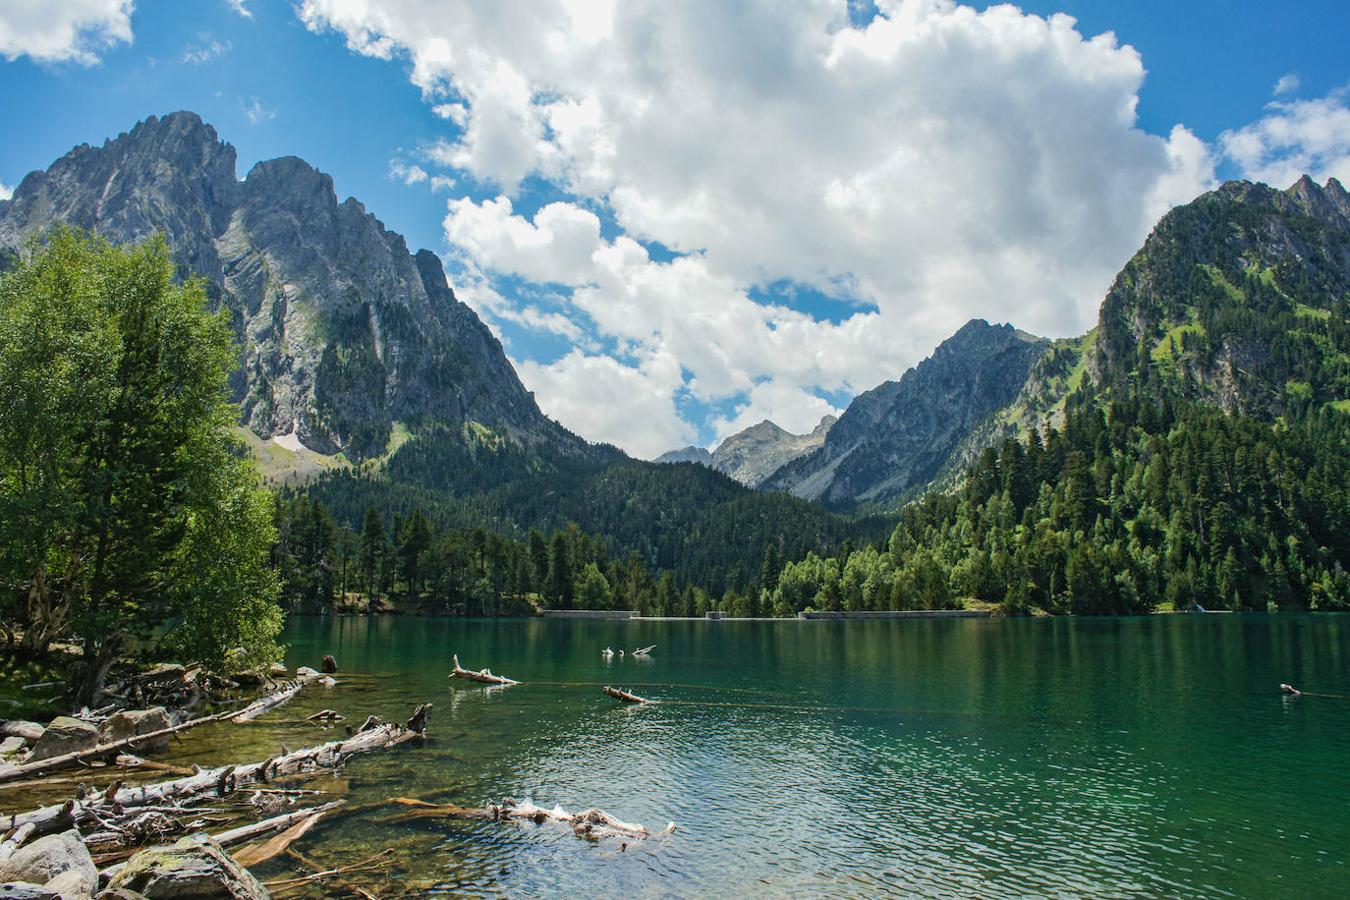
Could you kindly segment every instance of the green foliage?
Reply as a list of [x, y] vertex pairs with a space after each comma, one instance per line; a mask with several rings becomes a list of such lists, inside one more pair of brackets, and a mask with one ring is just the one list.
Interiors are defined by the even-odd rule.
[[90, 701], [112, 662], [130, 649], [169, 646], [186, 657], [217, 665], [231, 652], [250, 662], [271, 659], [280, 620], [274, 608], [276, 584], [266, 564], [272, 533], [269, 506], [229, 435], [235, 411], [227, 396], [227, 378], [235, 358], [228, 322], [205, 312], [205, 296], [199, 284], [177, 285], [163, 238], [126, 250], [61, 229], [0, 278], [0, 541], [5, 615], [22, 632], [25, 651], [40, 653], [56, 638], [72, 632], [83, 644], [85, 663], [78, 700]]

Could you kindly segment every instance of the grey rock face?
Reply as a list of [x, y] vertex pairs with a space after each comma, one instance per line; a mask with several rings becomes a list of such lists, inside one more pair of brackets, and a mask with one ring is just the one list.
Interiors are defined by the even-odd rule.
[[0, 882], [17, 882], [42, 885], [44, 890], [65, 898], [91, 897], [98, 884], [98, 872], [90, 854], [76, 830], [68, 831], [39, 838], [21, 847], [10, 857], [0, 861]]
[[767, 420], [725, 438], [713, 452], [691, 446], [664, 454], [655, 461], [661, 463], [693, 462], [713, 468], [750, 487], [757, 487], [770, 475], [787, 463], [819, 447], [836, 418], [827, 414], [811, 432], [803, 435], [793, 434]]
[[28, 175], [0, 211], [0, 254], [15, 251], [59, 222], [91, 229], [117, 243], [142, 240], [162, 229], [182, 274], [203, 277], [213, 301], [229, 309], [242, 342], [241, 366], [234, 383], [243, 422], [262, 438], [293, 433], [308, 447], [324, 453], [343, 451], [357, 459], [384, 452], [393, 421], [431, 420], [454, 426], [473, 419], [527, 444], [549, 439], [577, 448], [584, 444], [542, 415], [516, 375], [491, 331], [451, 292], [439, 259], [427, 250], [411, 256], [401, 235], [389, 231], [354, 198], [339, 203], [331, 178], [294, 156], [258, 163], [243, 181], [236, 180], [236, 153], [193, 113], [181, 112], [145, 121], [101, 147], [79, 146], [45, 171]]
[[781, 467], [821, 446], [836, 420], [834, 416], [825, 416], [812, 432], [802, 435], [793, 434], [767, 420], [726, 438], [711, 455], [711, 462], [714, 467], [747, 486], [757, 487]]
[[982, 320], [972, 320], [898, 381], [888, 382], [858, 396], [833, 426], [818, 449], [788, 463], [765, 480], [761, 487], [786, 491], [842, 507], [862, 501], [887, 501], [928, 484], [963, 438], [992, 412], [1011, 402], [1026, 381], [1033, 364], [1048, 349], [1049, 341], [1016, 330], [1010, 325], [992, 325]]
[[39, 761], [68, 753], [91, 749], [98, 744], [98, 729], [93, 725], [84, 721], [60, 715], [50, 723], [36, 742], [27, 762]]
[[266, 889], [245, 869], [237, 864], [218, 844], [205, 834], [197, 834], [182, 839], [171, 846], [151, 848], [134, 855], [113, 878], [108, 886], [109, 890], [125, 889], [137, 892], [150, 900], [191, 897], [210, 898], [231, 898], [235, 900], [264, 900], [270, 896]]

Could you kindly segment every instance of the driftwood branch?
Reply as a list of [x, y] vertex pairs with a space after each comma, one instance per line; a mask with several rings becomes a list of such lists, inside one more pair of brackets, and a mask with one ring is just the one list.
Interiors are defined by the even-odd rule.
[[256, 700], [242, 709], [226, 717], [231, 721], [243, 723], [251, 721], [271, 710], [287, 702], [295, 696], [312, 678], [301, 677], [285, 685], [273, 692]]
[[453, 657], [453, 669], [449, 677], [489, 684], [506, 685], [519, 684], [515, 680], [502, 676], [495, 675], [487, 668], [478, 671], [466, 670], [460, 664], [456, 653]]
[[604, 694], [619, 700], [631, 703], [646, 704], [653, 702], [626, 691], [606, 685], [601, 689]]
[[527, 800], [519, 801], [508, 798], [497, 804], [490, 804], [483, 808], [464, 807], [455, 805], [439, 805], [409, 798], [394, 798], [391, 802], [410, 808], [407, 812], [390, 820], [396, 822], [428, 818], [472, 818], [499, 821], [514, 819], [531, 821], [537, 824], [552, 822], [568, 826], [579, 836], [591, 840], [613, 837], [628, 839], [645, 839], [673, 833], [677, 828], [672, 821], [661, 831], [653, 832], [640, 825], [625, 822], [597, 808], [592, 808], [576, 814], [569, 813], [559, 805], [546, 810]]

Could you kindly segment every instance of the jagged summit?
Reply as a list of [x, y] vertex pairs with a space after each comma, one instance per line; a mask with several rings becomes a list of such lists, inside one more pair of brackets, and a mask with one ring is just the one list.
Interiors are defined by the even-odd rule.
[[724, 439], [711, 454], [705, 449], [691, 446], [664, 454], [655, 461], [664, 463], [694, 462], [716, 469], [748, 486], [757, 487], [771, 474], [790, 461], [820, 446], [836, 418], [827, 414], [811, 432], [800, 435], [789, 432], [770, 420], [766, 419]]
[[436, 422], [454, 427], [476, 421], [526, 444], [547, 440], [569, 451], [584, 451], [585, 443], [545, 417], [522, 386], [493, 334], [451, 291], [439, 259], [427, 250], [411, 256], [404, 240], [352, 198], [339, 203], [331, 177], [294, 155], [257, 163], [242, 181], [236, 176], [237, 152], [195, 113], [185, 111], [148, 119], [99, 147], [80, 145], [44, 170], [27, 175], [0, 211], [0, 249], [12, 252], [59, 222], [89, 229], [121, 244], [164, 231], [182, 275], [205, 278], [212, 300], [230, 310], [243, 346], [235, 384], [244, 423], [260, 437], [295, 434], [310, 449], [362, 458], [385, 450], [394, 421]]
[[993, 325], [981, 319], [972, 319], [936, 349], [933, 355], [905, 373], [898, 381], [889, 381], [856, 397], [816, 450], [791, 461], [763, 481], [761, 486], [839, 505], [892, 499], [929, 484], [957, 445], [984, 418], [1014, 399], [1033, 365], [1050, 343], [1005, 324]]

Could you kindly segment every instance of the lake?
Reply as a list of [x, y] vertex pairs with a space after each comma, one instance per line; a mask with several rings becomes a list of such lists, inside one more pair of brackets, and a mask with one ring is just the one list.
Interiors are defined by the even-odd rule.
[[[342, 666], [338, 688], [314, 688], [253, 726], [212, 726], [187, 735], [182, 754], [205, 762], [261, 758], [282, 742], [294, 749], [331, 736], [299, 718], [327, 706], [357, 720], [373, 711], [404, 719], [421, 700], [436, 704], [428, 742], [353, 760], [339, 778], [319, 779], [357, 804], [400, 795], [475, 806], [508, 796], [575, 811], [593, 806], [653, 829], [677, 822], [676, 834], [619, 849], [616, 842], [589, 843], [556, 826], [438, 819], [395, 823], [395, 809], [375, 809], [324, 824], [301, 845], [317, 860], [341, 865], [389, 846], [398, 851], [394, 885], [408, 893], [629, 895], [874, 895], [1326, 896], [1346, 893], [1350, 852], [1350, 616], [1171, 616], [1119, 619], [716, 622], [294, 618], [287, 628], [289, 665], [314, 664], [331, 652]], [[446, 680], [452, 652], [469, 668], [487, 667], [527, 683], [494, 690]], [[631, 708], [600, 694], [600, 684], [619, 685], [663, 704]], [[604, 659], [601, 650], [658, 645], [649, 659]], [[1281, 696], [1279, 682], [1341, 697]]]

